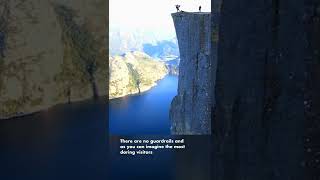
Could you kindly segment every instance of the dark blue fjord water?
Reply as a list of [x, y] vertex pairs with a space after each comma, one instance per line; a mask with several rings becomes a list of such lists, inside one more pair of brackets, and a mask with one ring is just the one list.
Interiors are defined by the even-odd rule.
[[116, 99], [110, 100], [109, 105], [109, 129], [111, 134], [116, 135], [170, 135], [170, 128], [169, 111], [171, 102], [174, 96], [177, 94], [178, 77], [169, 75], [163, 79], [159, 81], [157, 86], [148, 91], [138, 95], [129, 96]]
[[72, 179], [79, 180], [95, 180], [108, 179], [108, 143], [107, 102], [105, 97], [98, 100], [90, 100], [68, 104], [61, 104], [34, 114], [7, 120], [0, 120], [0, 180], [7, 180], [22, 179], [25, 180], [68, 180]]

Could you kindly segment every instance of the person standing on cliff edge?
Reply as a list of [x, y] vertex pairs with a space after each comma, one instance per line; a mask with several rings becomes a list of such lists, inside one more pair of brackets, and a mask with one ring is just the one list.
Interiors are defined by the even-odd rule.
[[199, 12], [201, 12], [201, 8], [202, 8], [200, 4], [199, 8]]
[[176, 7], [177, 12], [179, 12], [180, 5], [176, 5], [175, 7]]

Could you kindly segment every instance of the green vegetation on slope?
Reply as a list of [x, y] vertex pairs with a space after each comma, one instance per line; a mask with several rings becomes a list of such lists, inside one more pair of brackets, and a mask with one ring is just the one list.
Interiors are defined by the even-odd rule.
[[109, 57], [110, 76], [109, 87], [109, 96], [111, 99], [113, 98], [125, 96], [129, 94], [133, 94], [145, 91], [156, 85], [156, 81], [161, 79], [169, 72], [166, 66], [163, 62], [155, 61], [149, 56], [144, 53], [138, 52], [130, 52], [123, 56], [119, 56]]
[[128, 63], [125, 64], [127, 65], [129, 72], [129, 78], [130, 78], [128, 86], [129, 89], [138, 89], [140, 91], [139, 89], [140, 79], [141, 78], [138, 72], [134, 69], [132, 64]]

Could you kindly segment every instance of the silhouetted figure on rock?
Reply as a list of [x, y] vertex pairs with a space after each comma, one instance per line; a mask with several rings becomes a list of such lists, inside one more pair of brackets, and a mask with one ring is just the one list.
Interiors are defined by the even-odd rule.
[[176, 9], [178, 13], [180, 9], [180, 5], [176, 5]]
[[203, 7], [199, 6], [199, 12], [201, 12], [201, 8]]

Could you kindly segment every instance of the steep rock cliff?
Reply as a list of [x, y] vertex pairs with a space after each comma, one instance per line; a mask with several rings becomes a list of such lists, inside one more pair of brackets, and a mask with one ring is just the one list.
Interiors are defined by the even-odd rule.
[[15, 0], [11, 1], [0, 1], [0, 112], [0, 118], [7, 118], [37, 111], [47, 108], [56, 104], [86, 99], [95, 96], [107, 95], [107, 74], [106, 31], [107, 21], [106, 23], [107, 7], [105, 1], [101, 0], [90, 1], [82, 0], [75, 2], [60, 0], [53, 1], [45, 0], [41, 1], [33, 0], [28, 1], [20, 0]]
[[211, 13], [194, 13], [180, 12], [172, 14], [178, 41], [180, 56], [179, 79], [178, 90], [178, 94], [172, 101], [170, 112], [170, 118], [172, 122], [171, 130], [173, 134], [211, 134], [211, 122], [212, 90], [211, 92], [212, 84], [212, 79], [211, 75], [212, 71], [211, 56]]
[[305, 108], [311, 103], [305, 99], [306, 83], [306, 45], [306, 39], [303, 20], [305, 17], [303, 0], [285, 0], [255, 1], [245, 0], [241, 1], [235, 0], [224, 0], [221, 9], [219, 30], [218, 60], [215, 92], [216, 102], [212, 126], [213, 130], [214, 155], [213, 180], [257, 180], [296, 180], [303, 179], [303, 169], [306, 164], [303, 160], [303, 140], [305, 116]]
[[110, 67], [109, 76], [109, 99], [126, 96], [127, 95], [134, 94], [146, 91], [156, 85], [156, 81], [161, 79], [168, 74], [168, 70], [164, 62], [160, 62], [153, 59], [145, 53], [135, 51], [135, 52], [126, 53], [125, 55], [121, 56], [117, 56], [109, 57], [109, 69]]
[[307, 35], [306, 42], [308, 42], [306, 47], [307, 55], [305, 59], [306, 65], [306, 89], [304, 105], [305, 105], [305, 113], [306, 119], [304, 123], [305, 130], [304, 149], [305, 158], [304, 162], [306, 175], [304, 179], [320, 179], [320, 149], [317, 147], [320, 147], [320, 104], [320, 52], [320, 6], [319, 1], [315, 0], [308, 0], [304, 2], [304, 17], [305, 31]]

